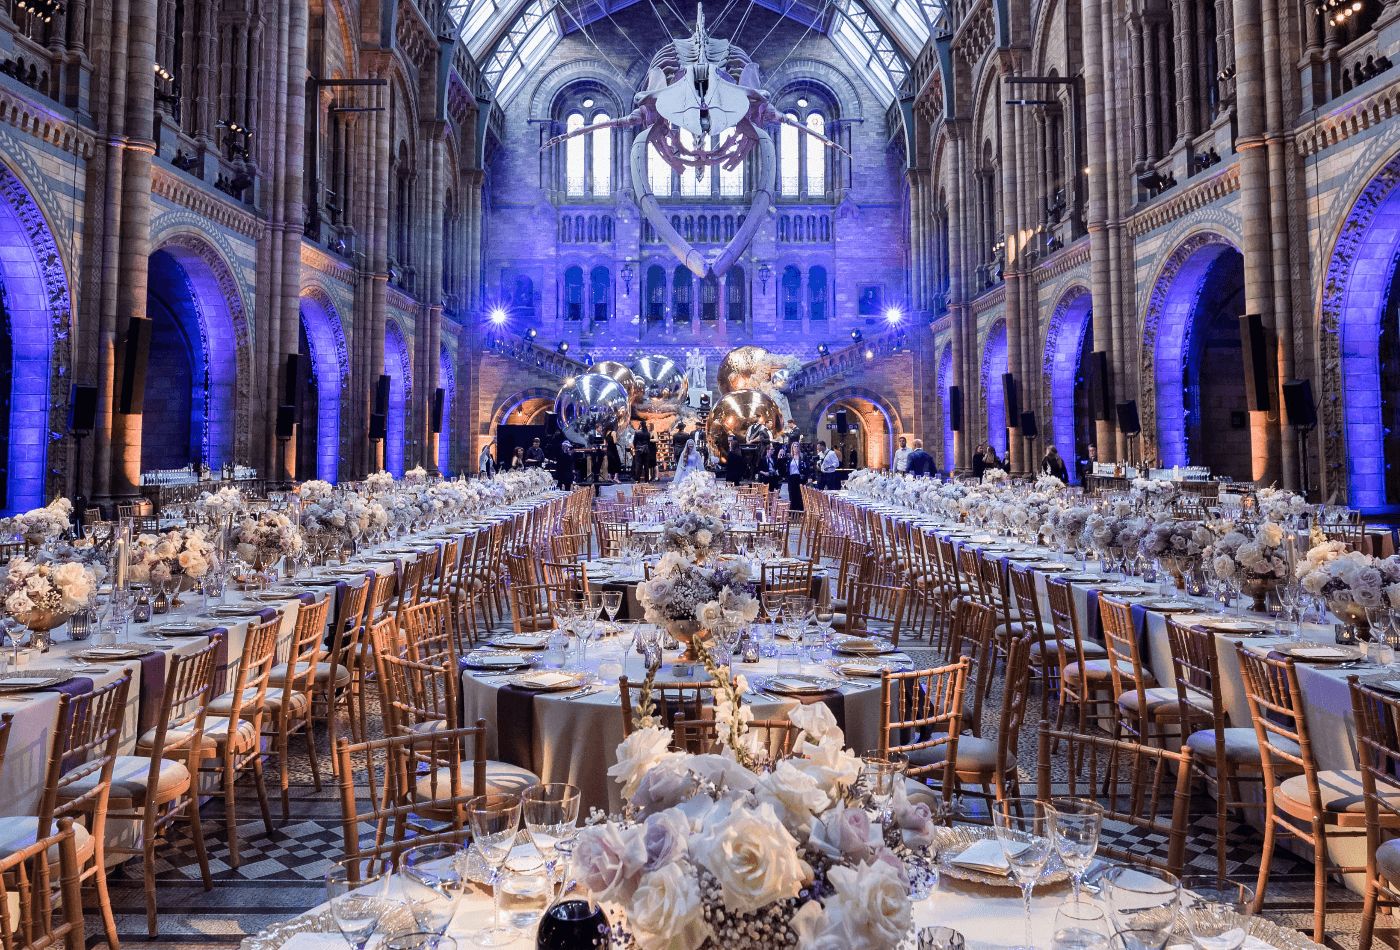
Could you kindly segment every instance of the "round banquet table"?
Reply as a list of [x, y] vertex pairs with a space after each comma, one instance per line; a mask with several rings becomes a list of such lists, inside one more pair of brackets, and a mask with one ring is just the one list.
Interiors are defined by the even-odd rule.
[[[659, 555], [649, 555], [643, 558], [608, 557], [591, 559], [583, 562], [590, 588], [597, 591], [615, 590], [623, 593], [623, 601], [618, 614], [618, 620], [640, 620], [645, 615], [638, 599], [637, 586], [645, 580], [645, 565], [656, 565]], [[780, 557], [761, 561], [752, 557], [748, 562], [751, 577], [756, 586], [761, 582], [763, 567], [796, 566], [803, 563], [803, 559], [794, 557]], [[827, 582], [827, 571], [823, 565], [813, 564], [810, 594], [816, 602], [822, 600]]]
[[[617, 678], [625, 672], [630, 681], [640, 682], [646, 674], [639, 656], [627, 650], [632, 640], [629, 625], [618, 625], [625, 632], [589, 644], [586, 662], [580, 662], [577, 651], [570, 651], [563, 668], [597, 678], [598, 692], [535, 692], [523, 706], [517, 689], [503, 700], [500, 695], [512, 677], [469, 668], [462, 675], [464, 723], [481, 718], [487, 721], [487, 756], [494, 759], [524, 758], [501, 753], [528, 747], [529, 761], [512, 761], [538, 775], [543, 782], [568, 782], [581, 788], [583, 808], [621, 809], [619, 786], [605, 774], [616, 761], [615, 749], [624, 737]], [[843, 721], [848, 746], [859, 751], [877, 747], [880, 717], [880, 679], [840, 679], [827, 667], [790, 656], [784, 659], [764, 658], [753, 664], [735, 662], [734, 670], [749, 679], [750, 692], [743, 698], [757, 719], [780, 719], [799, 704], [799, 698], [761, 692], [763, 678], [779, 673], [815, 675], [836, 680], [840, 698], [828, 704], [843, 707], [836, 717]], [[656, 683], [708, 679], [702, 666], [691, 663], [691, 673], [677, 676], [672, 666], [680, 654], [668, 651]], [[890, 654], [886, 659], [908, 662], [902, 654]]]

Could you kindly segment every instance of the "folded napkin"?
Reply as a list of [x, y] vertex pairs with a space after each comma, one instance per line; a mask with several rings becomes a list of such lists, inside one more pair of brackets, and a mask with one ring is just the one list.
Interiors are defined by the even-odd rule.
[[492, 646], [530, 649], [538, 649], [547, 646], [547, 637], [539, 636], [509, 635], [492, 640]]
[[876, 677], [880, 676], [884, 669], [883, 665], [867, 661], [852, 661], [840, 664], [837, 669], [842, 673], [849, 676]]
[[44, 675], [37, 676], [13, 676], [7, 677], [0, 681], [0, 686], [9, 687], [23, 687], [36, 686], [47, 683], [53, 680], [54, 676]]
[[[992, 838], [977, 841], [950, 861], [953, 865], [985, 873], [1000, 875], [1009, 875], [1010, 869], [1002, 844], [999, 840]], [[1023, 849], [1026, 845], [1013, 845], [1013, 851]]]
[[790, 677], [779, 675], [770, 677], [765, 681], [768, 688], [780, 691], [803, 692], [812, 692], [821, 691], [822, 687], [805, 678], [799, 677]]
[[547, 670], [545, 671], [538, 671], [521, 676], [516, 682], [520, 685], [537, 689], [548, 689], [566, 685], [578, 681], [575, 674], [558, 671]]
[[1148, 602], [1146, 605], [1149, 609], [1161, 611], [1183, 612], [1188, 611], [1195, 612], [1197, 609], [1197, 605], [1189, 602], [1178, 600], [1158, 600]]
[[1319, 646], [1317, 647], [1299, 647], [1289, 650], [1289, 654], [1295, 658], [1302, 659], [1347, 659], [1355, 655], [1350, 651], [1343, 650], [1333, 647]]
[[870, 652], [884, 649], [884, 644], [870, 638], [850, 637], [839, 640], [835, 645], [839, 649], [851, 652]]
[[[1241, 945], [1240, 950], [1277, 950], [1272, 945], [1258, 938], [1251, 935], [1247, 935], [1243, 944]], [[1165, 950], [1194, 950], [1193, 945], [1189, 944], [1177, 944], [1168, 946]], [[283, 949], [286, 950], [286, 944]]]
[[1204, 625], [1214, 630], [1228, 632], [1249, 632], [1266, 629], [1262, 623], [1246, 620], [1229, 620], [1215, 619], [1206, 621]]
[[346, 946], [346, 939], [339, 934], [302, 932], [293, 935], [280, 945], [283, 950], [343, 950]]

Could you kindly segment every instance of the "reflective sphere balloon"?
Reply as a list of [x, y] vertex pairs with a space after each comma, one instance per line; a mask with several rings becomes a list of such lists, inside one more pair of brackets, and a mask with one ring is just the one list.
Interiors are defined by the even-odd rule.
[[771, 373], [770, 364], [772, 357], [764, 347], [753, 345], [745, 345], [728, 352], [721, 362], [717, 372], [717, 382], [720, 392], [725, 394], [759, 388], [768, 382]]
[[625, 388], [617, 380], [602, 374], [591, 372], [577, 377], [562, 387], [556, 399], [555, 408], [561, 430], [570, 441], [580, 445], [585, 445], [594, 428], [601, 425], [605, 432], [613, 432], [626, 420], [630, 398]]
[[716, 454], [721, 458], [727, 457], [728, 436], [734, 435], [741, 444], [746, 444], [749, 428], [758, 421], [767, 427], [772, 437], [776, 438], [781, 428], [781, 413], [773, 399], [766, 394], [755, 390], [743, 390], [723, 396], [711, 411], [707, 421], [707, 435]]
[[679, 410], [688, 390], [688, 379], [670, 358], [658, 355], [648, 355], [640, 358], [633, 363], [632, 372], [645, 389], [637, 414], [646, 417], [674, 414]]
[[636, 376], [631, 369], [622, 363], [611, 360], [596, 362], [591, 368], [589, 372], [608, 376], [617, 381], [629, 394], [631, 401], [635, 403], [644, 394], [644, 385]]

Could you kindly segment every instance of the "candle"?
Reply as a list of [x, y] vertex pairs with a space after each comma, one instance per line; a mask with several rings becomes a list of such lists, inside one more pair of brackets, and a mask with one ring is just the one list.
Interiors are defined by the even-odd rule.
[[126, 588], [128, 563], [127, 562], [127, 547], [125, 538], [119, 538], [116, 543], [115, 552], [115, 566], [114, 589], [121, 590]]

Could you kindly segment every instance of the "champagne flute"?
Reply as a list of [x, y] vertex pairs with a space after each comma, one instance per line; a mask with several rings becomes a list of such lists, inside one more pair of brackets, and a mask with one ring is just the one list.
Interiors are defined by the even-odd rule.
[[1055, 798], [1047, 805], [1051, 835], [1055, 850], [1071, 874], [1074, 901], [1081, 901], [1084, 873], [1092, 862], [1097, 850], [1104, 814], [1104, 807], [1090, 799], [1074, 798]]
[[1024, 909], [1025, 950], [1033, 950], [1031, 902], [1034, 888], [1047, 864], [1052, 851], [1048, 818], [1045, 808], [1035, 799], [1009, 798], [995, 804], [993, 812], [995, 833], [1009, 866], [1010, 877], [1021, 887]]
[[356, 950], [364, 950], [390, 905], [386, 895], [390, 875], [381, 862], [372, 859], [346, 858], [335, 862], [327, 872], [325, 880], [330, 911], [338, 929], [349, 945]]
[[1169, 939], [1175, 925], [1180, 894], [1180, 881], [1168, 872], [1120, 866], [1111, 869], [1104, 875], [1105, 895], [1115, 926], [1123, 940], [1124, 950], [1162, 950]]
[[[499, 884], [501, 869], [511, 853], [521, 822], [521, 799], [513, 795], [489, 794], [472, 798], [466, 805], [473, 834], [474, 843], [490, 871], [489, 882], [494, 889]], [[515, 939], [515, 930], [500, 925], [499, 901], [493, 900], [493, 913], [491, 926], [477, 933], [474, 938], [477, 945], [491, 947], [504, 945]]]
[[546, 873], [551, 885], [554, 881], [558, 860], [557, 842], [573, 834], [577, 822], [581, 793], [577, 786], [565, 783], [548, 783], [530, 787], [522, 794], [522, 817], [529, 836], [544, 860]]

